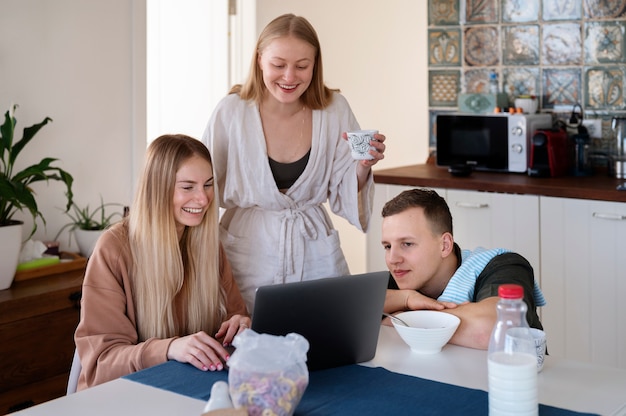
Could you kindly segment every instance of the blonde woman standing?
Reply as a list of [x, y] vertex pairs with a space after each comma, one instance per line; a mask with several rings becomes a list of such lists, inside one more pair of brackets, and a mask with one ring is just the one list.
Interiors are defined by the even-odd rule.
[[182, 135], [166, 135], [158, 138], [151, 143], [129, 216], [106, 231], [99, 240], [87, 266], [82, 292], [81, 319], [75, 334], [75, 340], [82, 367], [78, 384], [78, 391], [169, 360], [189, 363], [202, 370], [222, 370], [229, 357], [226, 349], [236, 334], [251, 325], [244, 302], [233, 278], [230, 266], [218, 240], [218, 214], [211, 156], [206, 147], [198, 140]]
[[252, 313], [256, 288], [260, 286], [344, 275], [349, 273], [337, 232], [324, 206], [327, 202], [331, 211], [344, 218], [358, 229], [365, 232], [370, 218], [374, 191], [371, 167], [383, 158], [385, 135], [377, 134], [369, 152], [373, 160], [354, 161], [344, 138], [345, 132], [359, 129], [359, 125], [345, 97], [324, 85], [321, 48], [315, 29], [305, 18], [286, 13], [266, 25], [259, 38], [247, 82], [234, 87], [215, 109], [206, 129], [203, 139], [215, 157], [215, 175], [221, 192], [220, 206], [226, 208], [221, 221], [221, 238], [250, 313]]

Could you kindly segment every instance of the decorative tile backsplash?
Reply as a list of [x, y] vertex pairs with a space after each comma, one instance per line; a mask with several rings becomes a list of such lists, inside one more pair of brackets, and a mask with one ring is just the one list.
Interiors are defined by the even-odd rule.
[[623, 94], [626, 83], [626, 0], [428, 0], [428, 22], [429, 104], [432, 124], [437, 113], [457, 111], [459, 94], [488, 92], [490, 73], [494, 71], [498, 74], [499, 89], [508, 95], [510, 105], [518, 95], [538, 96], [540, 111], [553, 113], [557, 118], [567, 119], [576, 104], [583, 106], [585, 119], [602, 119], [602, 139], [593, 139], [592, 148], [599, 151], [609, 151], [615, 143], [610, 121], [613, 116], [626, 116], [626, 99]]

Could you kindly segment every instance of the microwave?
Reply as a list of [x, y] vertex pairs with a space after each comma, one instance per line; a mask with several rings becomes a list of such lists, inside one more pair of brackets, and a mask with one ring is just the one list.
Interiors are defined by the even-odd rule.
[[546, 129], [552, 127], [552, 116], [547, 114], [498, 113], [486, 114], [457, 113], [437, 114], [435, 127], [436, 147], [436, 163], [440, 166], [470, 167], [475, 170], [502, 172], [527, 172], [529, 161], [531, 139], [536, 129]]

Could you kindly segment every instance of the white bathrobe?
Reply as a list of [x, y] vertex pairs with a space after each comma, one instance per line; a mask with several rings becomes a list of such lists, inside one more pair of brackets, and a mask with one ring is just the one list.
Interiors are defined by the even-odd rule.
[[312, 111], [312, 145], [310, 157], [304, 172], [285, 194], [279, 192], [270, 169], [258, 104], [240, 99], [236, 94], [228, 95], [217, 105], [202, 139], [211, 151], [221, 207], [226, 209], [221, 218], [220, 237], [232, 266], [234, 275], [250, 313], [253, 313], [255, 291], [259, 286], [346, 275], [349, 271], [340, 244], [339, 237], [323, 205], [327, 200], [331, 210], [365, 233], [371, 215], [374, 187], [371, 173], [365, 186], [359, 193], [356, 172], [357, 161], [352, 160], [348, 144], [341, 136], [344, 131], [359, 129], [359, 125], [346, 100], [342, 95], [335, 93], [332, 104], [325, 109]]

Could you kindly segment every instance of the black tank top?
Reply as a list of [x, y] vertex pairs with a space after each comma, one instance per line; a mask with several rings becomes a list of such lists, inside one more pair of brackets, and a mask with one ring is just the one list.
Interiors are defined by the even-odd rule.
[[268, 157], [270, 168], [271, 170], [278, 189], [287, 189], [291, 187], [303, 172], [306, 167], [310, 156], [311, 151], [310, 149], [300, 160], [290, 163], [283, 163], [277, 162]]

